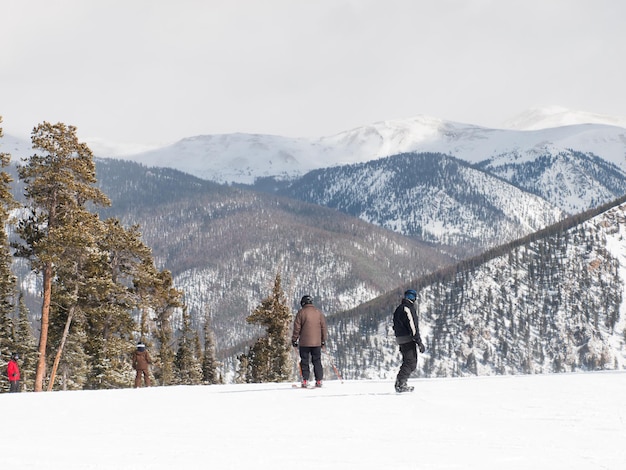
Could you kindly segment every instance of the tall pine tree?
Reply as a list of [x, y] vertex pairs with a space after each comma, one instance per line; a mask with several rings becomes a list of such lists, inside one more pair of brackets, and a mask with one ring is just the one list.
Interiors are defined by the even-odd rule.
[[177, 383], [188, 385], [196, 385], [201, 383], [202, 377], [202, 370], [200, 362], [195, 353], [197, 351], [195, 343], [196, 336], [192, 328], [189, 314], [186, 307], [182, 309], [182, 327], [180, 333], [178, 349], [175, 362]]
[[290, 348], [289, 331], [292, 319], [281, 284], [281, 275], [277, 273], [271, 295], [262, 300], [261, 304], [247, 318], [248, 323], [257, 324], [265, 328], [266, 335], [258, 339], [250, 350], [248, 357], [249, 365], [247, 382], [281, 382], [289, 380], [292, 369], [290, 359]]
[[109, 205], [109, 199], [96, 187], [95, 166], [92, 153], [87, 145], [78, 141], [76, 128], [62, 123], [52, 124], [45, 122], [34, 128], [31, 136], [32, 146], [36, 153], [27, 160], [25, 165], [18, 167], [18, 176], [25, 184], [25, 195], [27, 199], [27, 214], [19, 221], [17, 231], [25, 243], [17, 246], [16, 254], [29, 258], [32, 268], [42, 275], [43, 288], [38, 352], [39, 356], [36, 370], [34, 391], [42, 391], [46, 370], [49, 324], [52, 299], [52, 285], [55, 279], [57, 267], [68, 261], [66, 250], [68, 239], [76, 232], [82, 230], [80, 222], [83, 214], [88, 215], [88, 204]]
[[217, 366], [215, 336], [211, 328], [210, 317], [208, 310], [205, 314], [203, 330], [204, 336], [204, 349], [202, 365], [203, 382], [209, 384], [215, 384], [220, 383], [220, 379], [218, 375]]
[[[10, 155], [6, 153], [0, 153], [0, 359], [7, 359], [12, 352], [22, 352], [20, 344], [15, 342], [13, 334], [15, 326], [12, 317], [14, 311], [16, 278], [11, 270], [11, 258], [6, 227], [10, 224], [9, 216], [11, 209], [16, 208], [17, 204], [12, 195], [10, 187], [12, 179], [5, 169], [10, 163]], [[3, 138], [3, 130], [0, 126], [0, 138]], [[3, 119], [0, 115], [0, 125]]]
[[33, 336], [29, 319], [29, 312], [24, 302], [22, 293], [18, 299], [18, 310], [17, 321], [14, 330], [14, 342], [21, 358], [20, 370], [22, 390], [31, 392], [34, 388], [34, 382], [37, 359], [37, 345]]

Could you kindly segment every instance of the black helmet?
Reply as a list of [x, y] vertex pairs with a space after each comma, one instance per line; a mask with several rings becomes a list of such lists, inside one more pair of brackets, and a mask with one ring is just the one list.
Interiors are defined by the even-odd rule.
[[301, 306], [314, 303], [311, 297], [312, 296], [306, 295], [304, 296], [303, 296], [300, 302]]
[[18, 360], [19, 358], [19, 354], [17, 353], [13, 353], [11, 356], [12, 359], [14, 360]]
[[417, 296], [417, 292], [413, 289], [408, 289], [410, 290], [406, 290], [404, 294], [404, 298], [412, 302], [413, 302], [416, 300]]

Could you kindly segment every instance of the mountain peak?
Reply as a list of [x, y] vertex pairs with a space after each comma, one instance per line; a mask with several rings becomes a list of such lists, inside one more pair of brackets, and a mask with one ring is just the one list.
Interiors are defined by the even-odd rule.
[[528, 109], [515, 117], [505, 121], [504, 127], [513, 130], [536, 130], [582, 124], [603, 124], [626, 128], [626, 117], [617, 117], [582, 111], [571, 110], [564, 107], [552, 105], [554, 106], [537, 107]]

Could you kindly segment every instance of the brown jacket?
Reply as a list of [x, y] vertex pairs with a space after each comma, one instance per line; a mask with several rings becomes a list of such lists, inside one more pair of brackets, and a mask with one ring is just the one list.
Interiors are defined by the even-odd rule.
[[134, 351], [132, 359], [132, 363], [135, 370], [148, 370], [148, 366], [153, 362], [148, 352], [149, 351]]
[[309, 347], [316, 347], [321, 345], [326, 342], [327, 336], [327, 328], [325, 316], [321, 311], [311, 304], [307, 304], [297, 312], [294, 323], [292, 342], [299, 341], [300, 346]]

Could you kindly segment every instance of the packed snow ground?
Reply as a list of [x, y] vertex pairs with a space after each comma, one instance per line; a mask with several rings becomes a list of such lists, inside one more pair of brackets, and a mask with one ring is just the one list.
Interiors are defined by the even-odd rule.
[[200, 386], [155, 387], [151, 389], [7, 394], [0, 395], [4, 436], [0, 441], [1, 468], [62, 470], [125, 469], [318, 469], [479, 469], [483, 470], [548, 469], [626, 469], [626, 372], [572, 374], [441, 379], [412, 379], [415, 393], [399, 395], [393, 391], [393, 381], [327, 381], [322, 389], [304, 390], [292, 387], [292, 383]]

